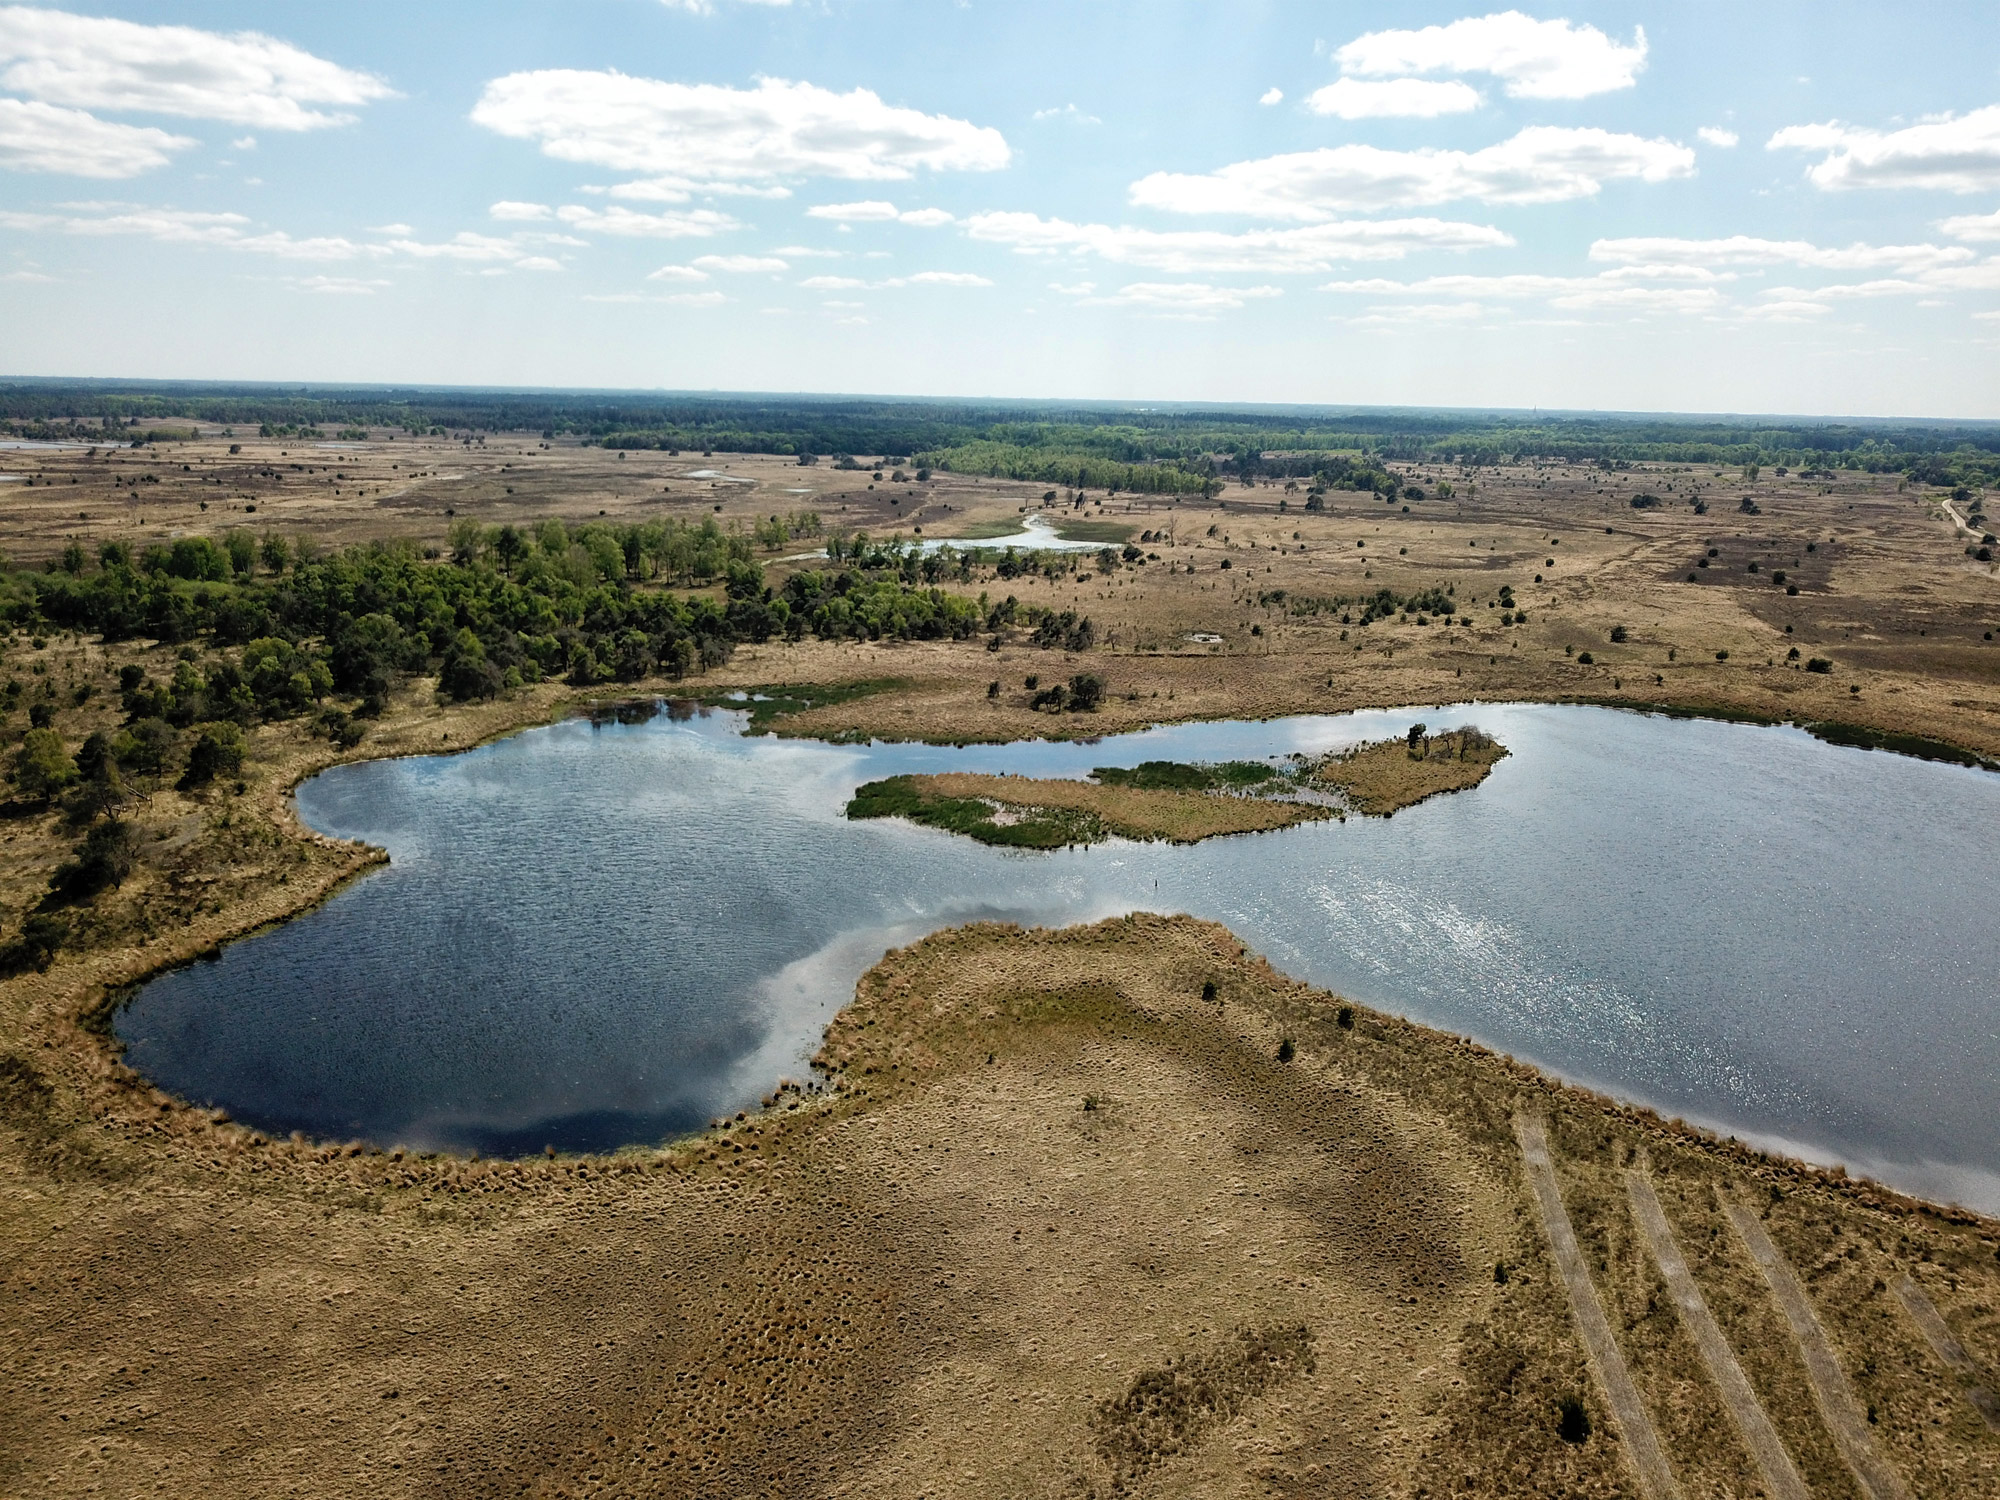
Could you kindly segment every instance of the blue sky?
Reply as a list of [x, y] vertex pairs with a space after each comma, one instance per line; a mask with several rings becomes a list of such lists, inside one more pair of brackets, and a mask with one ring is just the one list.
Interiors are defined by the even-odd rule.
[[1501, 12], [1477, 6], [996, 0], [594, 0], [310, 6], [184, 1], [65, 9], [0, 4], [0, 373], [1093, 398], [2000, 417], [2000, 19], [1989, 4], [1593, 4]]

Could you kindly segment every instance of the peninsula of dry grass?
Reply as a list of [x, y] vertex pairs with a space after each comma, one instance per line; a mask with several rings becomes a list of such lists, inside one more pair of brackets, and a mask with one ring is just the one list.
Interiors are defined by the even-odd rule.
[[[0, 1289], [0, 1491], [11, 1494], [167, 1493], [464, 1496], [772, 1494], [881, 1496], [1632, 1495], [1635, 1487], [1584, 1362], [1520, 1166], [1511, 1119], [1545, 1118], [1568, 1213], [1665, 1452], [1690, 1497], [1750, 1494], [1756, 1478], [1633, 1224], [1624, 1174], [1646, 1160], [1694, 1275], [1812, 1492], [1850, 1493], [1779, 1310], [1724, 1217], [1724, 1202], [1749, 1202], [1800, 1275], [1874, 1422], [1873, 1441], [1919, 1495], [2000, 1496], [2000, 1445], [1887, 1285], [1914, 1276], [1975, 1361], [2000, 1365], [1995, 1226], [1769, 1159], [1559, 1085], [1502, 1057], [1281, 977], [1215, 924], [1141, 915], [1059, 932], [979, 925], [885, 956], [826, 1035], [824, 1091], [791, 1089], [698, 1140], [605, 1158], [475, 1161], [279, 1140], [139, 1094], [100, 1113], [36, 1056], [12, 1055], [0, 1080], [6, 1254]], [[1566, 1401], [1589, 1417], [1588, 1437], [1564, 1438]]]

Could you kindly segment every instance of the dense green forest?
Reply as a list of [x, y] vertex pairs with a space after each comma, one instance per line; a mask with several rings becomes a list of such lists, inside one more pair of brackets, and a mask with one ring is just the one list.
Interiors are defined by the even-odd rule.
[[1222, 476], [1319, 474], [1336, 455], [1369, 470], [1394, 461], [1445, 461], [1476, 468], [1506, 461], [1716, 463], [1895, 472], [1936, 484], [1990, 484], [2000, 478], [2000, 424], [1359, 408], [1143, 406], [1081, 403], [969, 402], [779, 396], [704, 396], [624, 392], [20, 381], [0, 383], [0, 424], [17, 437], [84, 435], [110, 421], [172, 440], [175, 421], [195, 420], [278, 434], [315, 433], [330, 437], [382, 430], [457, 436], [520, 430], [618, 448], [793, 454], [805, 461], [863, 455], [1030, 481], [1159, 493], [1192, 492]]
[[[123, 686], [128, 714], [178, 729], [224, 719], [241, 724], [329, 709], [329, 699], [358, 699], [361, 718], [380, 711], [390, 690], [409, 675], [436, 674], [440, 691], [457, 700], [481, 698], [556, 675], [580, 686], [696, 673], [726, 660], [737, 643], [784, 639], [940, 639], [1041, 619], [1010, 599], [997, 607], [925, 586], [923, 562], [902, 548], [857, 547], [841, 564], [796, 572], [774, 590], [743, 535], [718, 528], [712, 518], [695, 525], [662, 520], [637, 526], [454, 527], [451, 554], [429, 556], [412, 544], [372, 544], [320, 557], [277, 536], [186, 537], [136, 553], [125, 542], [106, 542], [92, 556], [75, 543], [47, 569], [0, 575], [0, 622], [35, 636], [66, 628], [117, 640], [143, 638], [219, 652], [203, 671], [199, 650], [184, 650], [166, 681], [134, 671]], [[1056, 614], [1051, 629], [1072, 646], [1089, 624]], [[332, 732], [351, 733], [345, 710], [335, 710]]]

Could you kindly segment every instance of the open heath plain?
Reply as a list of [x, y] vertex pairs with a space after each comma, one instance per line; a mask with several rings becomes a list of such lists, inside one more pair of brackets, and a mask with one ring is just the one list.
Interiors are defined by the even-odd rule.
[[[1097, 736], [1156, 723], [1506, 700], [1571, 701], [1824, 727], [1845, 742], [2000, 760], [2000, 586], [1975, 506], [1898, 474], [1678, 463], [1388, 461], [1393, 495], [1255, 474], [1172, 496], [987, 478], [864, 453], [851, 468], [779, 455], [593, 447], [535, 432], [254, 438], [203, 423], [188, 440], [7, 449], [0, 537], [12, 568], [96, 575], [105, 549], [248, 537], [252, 575], [303, 588], [313, 559], [378, 547], [431, 567], [505, 568], [495, 537], [714, 521], [774, 592], [860, 538], [979, 546], [911, 584], [975, 604], [978, 628], [924, 639], [772, 631], [692, 670], [581, 684], [545, 671], [457, 698], [433, 665], [292, 714], [246, 714], [236, 762], [205, 778], [128, 765], [116, 794], [123, 863], [0, 988], [0, 1494], [23, 1495], [1736, 1496], [2000, 1496], [2000, 1226], [1568, 1086], [1508, 1057], [1292, 980], [1217, 924], [1143, 911], [1060, 932], [975, 923], [884, 954], [828, 1029], [812, 1070], [699, 1133], [599, 1154], [490, 1158], [268, 1132], [155, 1088], [122, 1062], [111, 1019], [133, 984], [329, 900], [383, 857], [304, 827], [289, 798], [299, 781], [339, 761], [453, 751], [617, 699], [768, 689], [767, 726], [786, 734], [980, 741]], [[239, 660], [252, 646], [19, 623], [4, 642], [9, 740], [52, 729], [69, 758], [131, 729], [130, 694]], [[74, 805], [21, 792], [0, 824], [0, 906], [22, 942], [81, 834]], [[1032, 522], [1084, 551], [1004, 550]], [[1086, 712], [1044, 690], [1094, 678]]]

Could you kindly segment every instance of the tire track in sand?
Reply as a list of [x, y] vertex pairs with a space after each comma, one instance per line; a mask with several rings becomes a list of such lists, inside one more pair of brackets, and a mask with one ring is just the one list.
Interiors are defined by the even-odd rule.
[[1717, 1190], [1722, 1206], [1768, 1283], [1782, 1312], [1791, 1326], [1824, 1421], [1861, 1490], [1874, 1500], [1911, 1500], [1899, 1474], [1880, 1456], [1868, 1435], [1863, 1410], [1790, 1263], [1774, 1245], [1754, 1211]]
[[1591, 1367], [1606, 1398], [1648, 1500], [1681, 1500], [1681, 1493], [1589, 1277], [1557, 1184], [1543, 1123], [1516, 1116], [1514, 1127], [1543, 1226], [1568, 1292], [1572, 1312]]
[[2000, 1432], [2000, 1401], [1981, 1380], [1979, 1368], [1953, 1334], [1931, 1301], [1906, 1273], [1897, 1278], [1894, 1289], [1941, 1361], [1956, 1373], [1969, 1379], [1963, 1390], [1967, 1398], [1984, 1419], [1990, 1431]]
[[1810, 1500], [1810, 1495], [1692, 1277], [1650, 1178], [1642, 1171], [1627, 1172], [1628, 1192], [1637, 1220], [1687, 1330], [1693, 1338], [1710, 1375], [1760, 1471], [1765, 1488], [1773, 1500]]

